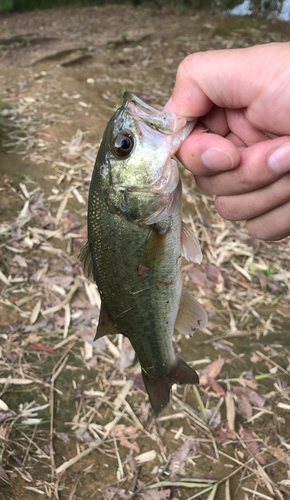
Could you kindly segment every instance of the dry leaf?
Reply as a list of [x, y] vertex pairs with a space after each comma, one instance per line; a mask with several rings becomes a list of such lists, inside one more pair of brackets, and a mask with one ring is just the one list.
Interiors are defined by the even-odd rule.
[[131, 449], [137, 453], [140, 453], [140, 449], [138, 445], [135, 440], [132, 444], [129, 440], [128, 440], [126, 436], [131, 437], [131, 439], [134, 439], [138, 437], [139, 433], [137, 428], [133, 426], [126, 427], [124, 424], [118, 424], [120, 425], [116, 425], [114, 429], [111, 433], [113, 437], [115, 437], [120, 440], [120, 445], [121, 445], [130, 449]]
[[151, 450], [146, 452], [145, 452], [135, 457], [135, 459], [138, 465], [142, 465], [142, 464], [153, 460], [156, 458], [157, 454], [155, 450]]
[[216, 441], [218, 444], [223, 443], [230, 440], [235, 440], [236, 438], [236, 434], [234, 430], [226, 429], [221, 429], [217, 431], [215, 435]]
[[246, 389], [242, 387], [235, 387], [234, 391], [237, 397], [239, 411], [246, 417], [249, 418], [252, 416], [253, 412], [251, 404], [249, 401], [246, 391]]
[[158, 491], [157, 489], [150, 489], [152, 490], [147, 490], [141, 493], [140, 494], [142, 498], [142, 500], [168, 500], [170, 497], [171, 491], [170, 489], [162, 490]]
[[211, 384], [211, 383], [219, 374], [225, 362], [224, 358], [220, 358], [207, 365], [200, 373], [200, 385], [206, 385]]
[[241, 428], [239, 432], [239, 433], [241, 437], [245, 442], [245, 444], [251, 455], [262, 465], [266, 465], [268, 461], [266, 456], [265, 454], [260, 452], [260, 448], [258, 443], [256, 439], [254, 437], [251, 430], [245, 428]]
[[247, 388], [246, 391], [248, 398], [252, 405], [261, 408], [263, 408], [265, 403], [265, 398], [257, 393], [256, 391], [252, 390], [251, 390]]
[[6, 472], [2, 466], [0, 466], [0, 478], [4, 480], [5, 482], [9, 482], [9, 478]]
[[54, 347], [53, 346], [49, 346], [35, 342], [34, 342], [30, 344], [30, 348], [34, 350], [46, 352], [52, 353], [54, 351]]
[[204, 272], [203, 272], [199, 269], [195, 267], [190, 269], [189, 268], [188, 275], [189, 277], [193, 283], [210, 293], [211, 291], [211, 285]]
[[[169, 499], [171, 494], [171, 490], [170, 489], [160, 490], [153, 488], [155, 489], [148, 489], [139, 493], [139, 494], [142, 498], [142, 500], [167, 500]], [[138, 479], [137, 485], [138, 483], [138, 489], [142, 488], [142, 487], [145, 483], [139, 480]]]
[[289, 468], [290, 466], [290, 455], [283, 451], [281, 447], [277, 447], [277, 448], [272, 446], [268, 446], [267, 449], [277, 460], [285, 461], [288, 465]]
[[119, 487], [110, 485], [112, 486], [108, 486], [102, 489], [103, 499], [105, 500], [109, 500], [118, 499], [116, 498], [122, 499], [126, 498], [125, 491], [120, 488]]
[[43, 286], [46, 288], [51, 288], [55, 285], [59, 286], [65, 289], [71, 284], [74, 280], [73, 276], [56, 276], [52, 277], [45, 277], [43, 281]]
[[[210, 429], [213, 429], [220, 425], [221, 421], [221, 415], [220, 411], [217, 411], [216, 415], [215, 413], [215, 416], [210, 425]], [[206, 409], [205, 409], [207, 420], [210, 421], [216, 410], [216, 407], [212, 407], [214, 408]]]
[[217, 284], [222, 283], [224, 283], [224, 279], [220, 270], [219, 269], [219, 268], [212, 264], [209, 264], [205, 266], [205, 270], [207, 278], [211, 281]]
[[226, 398], [226, 393], [225, 391], [216, 380], [213, 380], [210, 384], [211, 387], [214, 392], [224, 398]]
[[184, 470], [186, 458], [189, 456], [189, 452], [193, 451], [194, 456], [199, 448], [198, 442], [190, 439], [187, 439], [178, 450], [173, 453], [171, 457], [170, 463], [168, 467], [168, 471], [170, 472], [170, 480], [175, 481], [179, 476], [184, 474], [185, 470]]

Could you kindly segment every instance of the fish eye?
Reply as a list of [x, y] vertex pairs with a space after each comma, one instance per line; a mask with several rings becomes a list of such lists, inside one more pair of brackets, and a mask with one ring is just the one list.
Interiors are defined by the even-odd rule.
[[129, 156], [132, 150], [134, 145], [134, 141], [133, 137], [126, 134], [120, 134], [115, 138], [114, 143], [114, 149], [118, 156], [125, 157]]

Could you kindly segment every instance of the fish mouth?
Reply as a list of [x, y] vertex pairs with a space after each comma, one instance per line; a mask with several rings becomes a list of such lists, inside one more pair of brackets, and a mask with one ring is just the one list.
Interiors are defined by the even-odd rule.
[[162, 133], [169, 135], [176, 134], [188, 127], [189, 131], [186, 136], [191, 132], [197, 120], [196, 118], [183, 117], [179, 116], [174, 113], [169, 111], [165, 112], [157, 110], [141, 100], [138, 96], [131, 92], [126, 91], [124, 94], [122, 108], [127, 110], [132, 117], [138, 120], [141, 120], [154, 129]]

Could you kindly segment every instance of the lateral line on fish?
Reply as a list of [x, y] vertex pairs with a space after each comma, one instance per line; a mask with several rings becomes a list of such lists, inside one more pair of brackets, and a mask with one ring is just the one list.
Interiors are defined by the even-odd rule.
[[134, 309], [135, 306], [132, 306], [132, 307], [124, 311], [115, 317], [114, 321], [115, 323], [115, 320], [124, 314], [128, 312], [133, 309]]
[[130, 295], [135, 295], [144, 291], [149, 290], [157, 286], [157, 284], [152, 286], [151, 286], [140, 290], [135, 292], [130, 292], [129, 291]]

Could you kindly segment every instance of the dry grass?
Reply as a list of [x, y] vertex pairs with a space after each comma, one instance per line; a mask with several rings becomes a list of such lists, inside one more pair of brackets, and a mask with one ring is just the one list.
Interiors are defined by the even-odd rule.
[[[90, 93], [79, 96], [65, 87], [67, 81], [50, 80], [47, 84], [45, 72], [31, 77], [33, 92], [26, 86], [20, 99], [5, 94], [12, 105], [3, 112], [14, 128], [6, 131], [6, 152], [1, 158], [17, 162], [21, 170], [21, 156], [32, 167], [26, 167], [24, 177], [7, 172], [1, 179], [1, 195], [7, 202], [0, 226], [1, 269], [0, 400], [0, 499], [50, 498], [75, 500], [87, 498], [156, 500], [170, 498], [195, 499], [282, 499], [290, 496], [290, 446], [289, 325], [290, 307], [289, 239], [271, 245], [252, 240], [241, 224], [225, 223], [216, 213], [212, 198], [196, 190], [191, 176], [184, 171], [184, 219], [199, 236], [204, 256], [202, 267], [184, 263], [183, 274], [185, 284], [207, 309], [210, 319], [206, 328], [192, 339], [174, 337], [175, 348], [200, 374], [201, 383], [199, 388], [174, 386], [171, 404], [158, 419], [154, 419], [130, 343], [121, 336], [92, 342], [98, 320], [100, 297], [94, 284], [86, 277], [76, 257], [86, 240], [86, 206], [89, 183], [101, 133], [96, 137], [84, 114], [90, 107]], [[101, 101], [102, 127], [119, 101], [114, 88], [106, 91]], [[161, 106], [167, 93], [157, 88], [148, 98], [153, 103]], [[237, 45], [254, 43], [257, 34], [253, 31], [253, 39], [230, 38]], [[56, 81], [64, 94], [52, 103], [45, 95], [56, 95]], [[67, 139], [53, 143], [51, 125]], [[178, 40], [174, 49], [179, 51], [187, 40]], [[154, 49], [146, 39], [143, 44], [149, 52]], [[69, 111], [73, 105], [75, 114], [73, 121]], [[208, 43], [207, 34], [198, 43]], [[54, 76], [58, 69], [48, 67]], [[148, 71], [150, 80], [156, 77]]]

